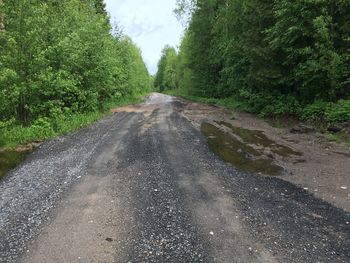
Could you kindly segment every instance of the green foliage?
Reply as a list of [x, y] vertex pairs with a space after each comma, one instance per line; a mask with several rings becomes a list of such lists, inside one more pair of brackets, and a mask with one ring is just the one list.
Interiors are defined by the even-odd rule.
[[340, 100], [339, 102], [335, 103], [331, 103], [327, 109], [325, 115], [328, 121], [332, 123], [336, 123], [345, 122], [350, 120], [350, 100]]
[[[45, 117], [37, 119], [31, 126], [24, 126], [19, 123], [14, 118], [7, 121], [0, 121], [0, 146], [11, 148], [16, 146], [19, 144], [24, 144], [32, 141], [49, 139], [59, 135], [68, 133], [85, 127], [110, 113], [111, 112], [102, 112], [98, 111], [85, 113], [74, 113], [67, 111], [66, 113], [58, 112], [52, 113], [49, 119]], [[130, 104], [142, 102], [142, 96], [136, 97], [124, 97], [114, 102], [110, 102], [105, 106], [108, 108], [118, 107]]]
[[1, 8], [0, 12], [5, 18], [5, 30], [0, 32], [0, 121], [4, 122], [15, 119], [18, 124], [28, 130], [28, 138], [33, 138], [39, 134], [43, 137], [49, 137], [60, 130], [55, 127], [57, 116], [67, 116], [71, 114], [75, 116], [94, 114], [98, 111], [104, 111], [110, 103], [129, 97], [137, 97], [151, 90], [151, 81], [140, 51], [129, 38], [120, 33], [112, 35], [103, 1], [97, 0], [67, 0], [57, 1], [19, 0], [17, 1], [5, 1]]
[[163, 49], [161, 58], [158, 64], [158, 71], [155, 77], [154, 83], [154, 87], [160, 89], [158, 90], [175, 89], [177, 86], [177, 77], [176, 73], [177, 61], [177, 54], [175, 49], [169, 46], [165, 46], [165, 48]]
[[303, 111], [303, 115], [302, 116], [304, 120], [323, 121], [330, 123], [340, 123], [345, 122], [350, 120], [350, 100], [339, 100], [338, 102], [334, 103], [321, 101], [317, 101], [313, 103], [308, 105]]
[[350, 119], [348, 105], [350, 94], [350, 2], [345, 0], [338, 1], [324, 0], [295, 1], [281, 0], [275, 1], [255, 0], [178, 0], [177, 15], [183, 18], [192, 15], [182, 40], [177, 61], [178, 90], [187, 96], [214, 99], [227, 99], [240, 102], [238, 106], [264, 116], [281, 115], [301, 116], [305, 119], [312, 119], [330, 122], [342, 122]]
[[325, 120], [325, 113], [327, 110], [329, 106], [329, 104], [328, 102], [320, 101], [316, 101], [313, 103], [308, 105], [303, 109], [302, 118], [304, 120], [309, 120], [319, 122], [324, 122]]
[[280, 116], [286, 116], [290, 115], [294, 116], [298, 116], [301, 110], [300, 104], [293, 96], [287, 95], [265, 94], [258, 94], [254, 93], [249, 96], [250, 97], [245, 99], [247, 105], [248, 111], [256, 113], [263, 117], [271, 117], [275, 115]]

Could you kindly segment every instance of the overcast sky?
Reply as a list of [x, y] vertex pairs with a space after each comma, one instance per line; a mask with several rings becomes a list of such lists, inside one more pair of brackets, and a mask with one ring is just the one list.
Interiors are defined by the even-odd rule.
[[112, 24], [116, 22], [123, 30], [141, 49], [145, 61], [151, 74], [155, 74], [157, 70], [157, 64], [160, 57], [161, 51], [166, 44], [176, 47], [178, 46], [182, 35], [183, 29], [180, 22], [178, 22], [173, 13], [176, 0], [105, 0], [107, 8], [112, 20]]

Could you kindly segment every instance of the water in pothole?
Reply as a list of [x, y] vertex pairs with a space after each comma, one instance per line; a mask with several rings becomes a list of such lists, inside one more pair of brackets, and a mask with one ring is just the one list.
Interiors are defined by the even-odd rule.
[[9, 150], [7, 151], [0, 152], [0, 180], [4, 178], [8, 171], [12, 170], [14, 168], [22, 162], [23, 162], [28, 154], [28, 152], [22, 153], [14, 151]]
[[[244, 142], [243, 142], [212, 124], [208, 123], [203, 123], [201, 127], [201, 131], [208, 139], [208, 143], [211, 150], [227, 162], [231, 163], [236, 168], [247, 172], [258, 173], [275, 176], [282, 175], [284, 169], [273, 162], [273, 160], [265, 158], [260, 152], [249, 145], [246, 141], [247, 140], [258, 142], [264, 145], [266, 143], [259, 132], [255, 134], [251, 133], [244, 133], [243, 129], [241, 130], [238, 129], [237, 132]], [[234, 131], [236, 128], [228, 124], [230, 129], [231, 127]]]
[[245, 143], [260, 146], [262, 147], [271, 149], [272, 152], [279, 155], [283, 157], [302, 156], [302, 154], [286, 146], [279, 144], [272, 140], [267, 137], [263, 132], [264, 131], [250, 130], [238, 127], [235, 127], [229, 123], [225, 122], [218, 122], [216, 123], [222, 126], [225, 126], [231, 129], [232, 133], [240, 137], [244, 142]]

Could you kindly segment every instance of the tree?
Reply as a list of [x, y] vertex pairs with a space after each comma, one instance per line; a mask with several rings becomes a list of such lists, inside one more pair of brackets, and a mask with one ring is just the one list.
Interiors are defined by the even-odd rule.
[[176, 67], [177, 55], [176, 51], [173, 47], [167, 46], [166, 45], [162, 52], [161, 58], [158, 64], [158, 70], [155, 78], [154, 85], [161, 90], [168, 89], [175, 89], [177, 86]]
[[3, 5], [0, 13], [6, 17], [5, 25], [7, 30], [0, 33], [0, 122], [15, 118], [20, 124], [29, 125], [38, 119], [44, 117], [53, 120], [61, 115], [68, 115], [72, 113], [84, 113], [102, 110], [110, 102], [128, 96], [135, 96], [149, 90], [150, 86], [149, 76], [139, 49], [133, 43], [123, 35], [111, 36], [111, 27], [101, 15], [104, 1], [82, 0], [42, 1], [35, 0], [31, 1], [19, 0], [17, 1], [8, 1]]
[[285, 73], [282, 82], [289, 90], [294, 90], [299, 99], [307, 102], [311, 102], [316, 99], [329, 99], [336, 100], [346, 93], [345, 89], [349, 90], [348, 88], [349, 72], [349, 46], [346, 48], [349, 42], [344, 39], [344, 36], [349, 35], [349, 16], [344, 14], [350, 9], [350, 3], [343, 1], [311, 1], [296, 3], [292, 3], [288, 1], [278, 1], [275, 6], [275, 12], [276, 22], [269, 30], [269, 39], [271, 47], [279, 53], [281, 57], [281, 63]]
[[191, 79], [192, 75], [191, 71], [189, 67], [189, 59], [188, 54], [190, 46], [189, 45], [189, 36], [188, 31], [186, 31], [182, 39], [176, 64], [176, 72], [178, 87], [182, 92], [183, 93], [188, 94], [190, 90], [189, 90], [191, 86]]
[[106, 17], [108, 16], [106, 10], [106, 6], [103, 0], [94, 0], [95, 4], [94, 2], [95, 9], [96, 9], [98, 14], [104, 15]]
[[283, 114], [300, 114], [303, 106], [318, 100], [332, 102], [350, 98], [350, 47], [349, 43], [350, 27], [350, 2], [345, 0], [336, 1], [326, 0], [295, 1], [279, 0], [274, 1], [260, 0], [178, 0], [178, 6], [174, 13], [183, 19], [190, 15], [186, 33], [181, 44], [177, 64], [177, 72], [179, 87], [188, 94], [204, 97], [225, 98], [233, 97], [244, 104], [247, 109], [264, 115], [272, 113]]

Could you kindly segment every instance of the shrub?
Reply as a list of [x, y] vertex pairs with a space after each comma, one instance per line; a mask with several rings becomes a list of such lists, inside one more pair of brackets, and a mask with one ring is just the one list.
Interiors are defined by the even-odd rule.
[[34, 138], [43, 139], [51, 137], [55, 135], [55, 132], [50, 122], [50, 119], [46, 118], [39, 118], [34, 122], [32, 126], [29, 127], [29, 130], [33, 137]]
[[341, 100], [336, 103], [334, 103], [330, 104], [325, 113], [326, 118], [328, 122], [333, 123], [338, 123], [350, 121], [350, 100]]
[[308, 105], [303, 109], [302, 114], [301, 116], [303, 120], [309, 120], [318, 122], [319, 121], [326, 121], [326, 117], [325, 114], [329, 105], [329, 103], [328, 102], [320, 101], [316, 101], [313, 103]]
[[262, 117], [281, 116], [293, 115], [298, 116], [300, 113], [300, 105], [296, 98], [290, 95], [274, 94], [266, 95], [268, 94], [252, 94], [248, 100], [248, 107], [252, 112], [257, 113]]

